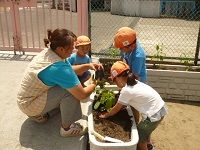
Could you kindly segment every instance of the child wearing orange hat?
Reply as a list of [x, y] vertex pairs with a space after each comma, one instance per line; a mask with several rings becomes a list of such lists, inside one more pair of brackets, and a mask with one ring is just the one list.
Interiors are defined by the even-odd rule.
[[[144, 83], [147, 81], [146, 62], [146, 56], [145, 52], [137, 38], [135, 30], [134, 30], [129, 27], [121, 27], [116, 33], [114, 37], [114, 42], [113, 44], [115, 48], [119, 48], [120, 50], [121, 60], [128, 64], [130, 68], [130, 71], [136, 76], [138, 80]], [[133, 108], [132, 108], [134, 116], [136, 123], [140, 122], [139, 121], [140, 116], [138, 111]], [[150, 144], [150, 141], [149, 142]]]
[[[71, 65], [77, 65], [89, 63], [91, 62], [90, 59], [90, 57], [88, 55], [90, 48], [90, 44], [91, 44], [90, 40], [87, 36], [83, 35], [82, 35], [77, 38], [75, 47], [77, 50], [78, 51], [74, 53], [68, 58], [67, 58]], [[78, 77], [80, 81], [82, 84], [83, 86], [85, 81], [86, 82], [91, 76], [90, 70], [83, 73], [84, 74], [79, 74]]]
[[121, 27], [116, 33], [114, 37], [114, 42], [113, 44], [115, 48], [119, 48], [121, 52], [120, 51], [121, 58], [122, 56], [121, 60], [125, 61], [130, 67], [131, 72], [133, 72], [138, 78], [141, 82], [145, 83], [147, 79], [146, 68], [146, 55], [144, 50], [137, 39], [135, 30], [132, 29], [128, 27]]
[[116, 61], [111, 68], [111, 76], [112, 80], [116, 83], [119, 88], [121, 89], [120, 94], [118, 101], [114, 107], [108, 112], [100, 114], [100, 118], [107, 118], [114, 115], [120, 111], [120, 110], [126, 106], [132, 106], [138, 111], [142, 113], [142, 119], [137, 126], [139, 137], [138, 147], [142, 150], [148, 150], [148, 142], [150, 138], [151, 133], [155, 130], [160, 123], [168, 112], [167, 111], [167, 107], [165, 103], [161, 97], [153, 88], [148, 85], [137, 80], [137, 78], [132, 72], [131, 74], [130, 68], [127, 64], [122, 61]]

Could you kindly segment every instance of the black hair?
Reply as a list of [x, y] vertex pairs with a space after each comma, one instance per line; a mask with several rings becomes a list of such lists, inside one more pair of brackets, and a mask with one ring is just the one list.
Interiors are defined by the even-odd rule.
[[117, 76], [118, 77], [122, 76], [123, 77], [127, 77], [127, 85], [132, 86], [136, 84], [137, 84], [137, 80], [136, 82], [137, 78], [134, 74], [135, 73], [130, 72], [130, 70], [126, 70], [122, 72], [122, 73]]
[[44, 41], [45, 47], [49, 48], [48, 47], [49, 42], [50, 44], [50, 48], [55, 51], [57, 47], [62, 47], [69, 46], [69, 48], [73, 38], [75, 41], [77, 37], [76, 36], [72, 31], [66, 29], [62, 29], [58, 28], [53, 31], [50, 29], [47, 30], [47, 32], [48, 38], [44, 38]]
[[134, 44], [136, 44], [137, 40], [136, 38], [132, 43], [126, 46], [127, 47], [129, 47], [133, 45]]

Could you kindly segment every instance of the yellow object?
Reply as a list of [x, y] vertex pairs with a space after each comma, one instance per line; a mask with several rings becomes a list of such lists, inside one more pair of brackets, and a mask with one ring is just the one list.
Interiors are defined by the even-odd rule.
[[0, 7], [0, 11], [4, 11], [4, 8], [6, 8], [6, 11], [9, 11], [10, 9], [10, 7], [4, 7]]

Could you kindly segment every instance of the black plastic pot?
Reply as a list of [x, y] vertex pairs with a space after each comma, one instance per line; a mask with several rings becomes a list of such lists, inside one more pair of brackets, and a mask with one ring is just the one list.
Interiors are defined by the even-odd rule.
[[104, 72], [104, 70], [102, 69], [98, 70], [96, 70], [95, 73], [95, 79], [101, 79], [105, 77]]

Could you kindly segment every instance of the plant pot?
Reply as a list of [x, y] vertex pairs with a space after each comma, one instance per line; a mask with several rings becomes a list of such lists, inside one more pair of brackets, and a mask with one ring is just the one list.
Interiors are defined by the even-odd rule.
[[104, 70], [103, 69], [99, 69], [95, 71], [95, 79], [101, 79], [105, 77], [104, 74]]
[[[93, 107], [92, 109], [95, 93], [93, 93], [92, 95], [91, 93], [90, 99], [88, 111], [88, 130], [89, 134], [90, 150], [124, 150], [136, 150], [138, 141], [139, 139], [136, 124], [133, 116], [132, 118], [131, 136], [131, 141], [129, 142], [119, 143], [115, 143], [99, 142], [93, 134], [91, 134], [91, 131], [95, 130], [94, 129], [93, 116], [93, 112], [92, 114]], [[114, 90], [118, 89], [116, 85], [114, 86], [116, 87], [112, 86], [106, 86], [107, 89], [111, 89]], [[129, 115], [132, 116], [134, 115], [133, 114], [131, 108], [128, 107], [127, 110]]]

